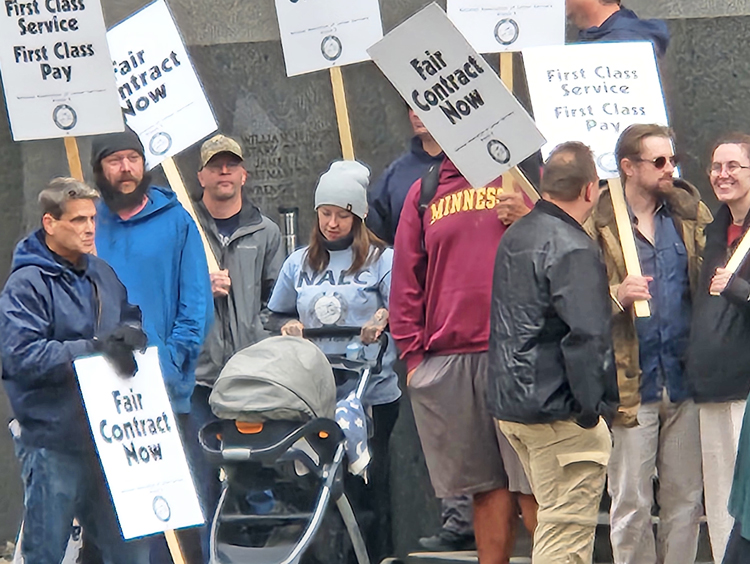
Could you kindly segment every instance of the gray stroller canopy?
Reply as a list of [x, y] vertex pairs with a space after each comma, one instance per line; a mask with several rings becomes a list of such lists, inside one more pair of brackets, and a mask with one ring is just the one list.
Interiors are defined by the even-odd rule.
[[262, 422], [268, 420], [289, 420], [304, 421], [319, 417], [334, 418], [336, 405], [336, 388], [332, 369], [326, 357], [316, 345], [304, 339], [295, 337], [271, 337], [240, 351], [233, 355], [222, 370], [209, 398], [210, 407], [217, 417], [248, 422]]

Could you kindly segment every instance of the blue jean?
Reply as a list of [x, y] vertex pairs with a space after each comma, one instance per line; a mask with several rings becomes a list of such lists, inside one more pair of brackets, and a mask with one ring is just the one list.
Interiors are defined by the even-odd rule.
[[[86, 532], [87, 537], [101, 550], [104, 564], [147, 564], [149, 548], [148, 540], [126, 541], [122, 538], [112, 503], [94, 450], [83, 452], [66, 452], [24, 445], [21, 439], [16, 439], [16, 452], [20, 461], [25, 494], [25, 508], [22, 553], [26, 562], [30, 564], [59, 564], [63, 558], [71, 531], [73, 519], [77, 518]], [[87, 440], [79, 438], [70, 440]]]

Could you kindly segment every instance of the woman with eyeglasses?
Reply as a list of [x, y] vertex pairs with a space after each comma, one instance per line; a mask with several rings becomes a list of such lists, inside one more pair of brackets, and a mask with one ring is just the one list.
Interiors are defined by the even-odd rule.
[[[707, 172], [715, 195], [721, 204], [712, 223], [705, 228], [706, 242], [698, 294], [695, 299], [688, 365], [688, 373], [693, 395], [699, 406], [706, 514], [714, 561], [720, 563], [726, 551], [726, 562], [737, 563], [750, 561], [750, 533], [750, 428], [744, 429], [741, 440], [740, 431], [747, 398], [750, 388], [750, 264], [746, 263], [734, 274], [725, 269], [728, 260], [741, 241], [750, 221], [750, 136], [739, 133], [722, 137], [714, 146]], [[727, 545], [733, 526], [733, 516], [738, 519], [731, 544]], [[734, 469], [736, 455], [738, 467]]]

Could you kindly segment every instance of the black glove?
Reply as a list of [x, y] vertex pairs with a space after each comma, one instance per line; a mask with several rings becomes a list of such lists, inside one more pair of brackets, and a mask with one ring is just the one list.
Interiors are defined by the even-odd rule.
[[129, 325], [120, 325], [105, 337], [98, 341], [98, 348], [113, 365], [117, 373], [121, 376], [126, 377], [133, 377], [138, 369], [133, 355], [134, 350], [144, 351], [147, 345], [147, 337], [140, 327]]

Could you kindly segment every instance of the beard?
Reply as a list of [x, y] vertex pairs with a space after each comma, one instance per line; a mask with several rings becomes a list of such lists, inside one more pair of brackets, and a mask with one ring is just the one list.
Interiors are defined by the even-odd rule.
[[[94, 175], [96, 185], [106, 206], [114, 213], [133, 208], [142, 203], [150, 185], [151, 181], [151, 174], [145, 171], [142, 179], [133, 192], [129, 193], [123, 193], [119, 190], [107, 180], [102, 171], [95, 171]], [[135, 180], [131, 177], [122, 180]]]

